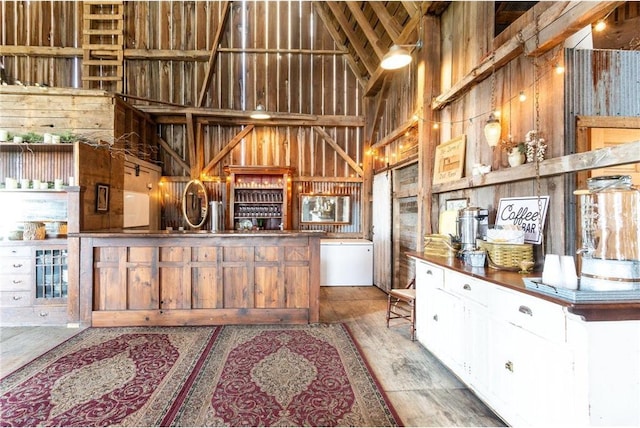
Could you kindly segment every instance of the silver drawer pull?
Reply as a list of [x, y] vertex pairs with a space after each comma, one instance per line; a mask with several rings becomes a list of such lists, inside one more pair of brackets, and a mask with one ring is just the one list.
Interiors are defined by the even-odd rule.
[[12, 283], [15, 284], [19, 284], [23, 282], [22, 280], [12, 280]]
[[22, 264], [18, 264], [14, 263], [13, 266], [15, 268], [19, 268], [23, 266]]
[[513, 363], [511, 361], [507, 361], [505, 364], [505, 369], [511, 372], [515, 371], [514, 370]]
[[533, 316], [532, 310], [529, 307], [522, 305], [519, 308], [519, 312], [520, 312], [526, 315]]
[[13, 296], [13, 300], [16, 301], [21, 300], [22, 298], [22, 296]]
[[434, 319], [437, 323], [438, 319], [438, 315], [436, 313], [433, 317], [433, 321]]
[[41, 317], [47, 317], [48, 315], [48, 313], [46, 312], [40, 312], [39, 315]]
[[429, 275], [433, 275], [432, 271], [431, 270], [427, 270], [426, 274]]
[[468, 284], [464, 284], [463, 289], [466, 290], [470, 291], [471, 290], [471, 286]]

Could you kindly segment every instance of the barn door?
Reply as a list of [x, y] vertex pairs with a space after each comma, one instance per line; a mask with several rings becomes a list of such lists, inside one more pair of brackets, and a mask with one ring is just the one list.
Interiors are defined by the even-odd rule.
[[392, 276], [393, 280], [392, 287], [402, 288], [413, 278], [415, 270], [413, 259], [408, 258], [405, 253], [417, 251], [418, 238], [417, 233], [419, 220], [418, 215], [418, 163], [413, 164], [394, 170], [393, 175], [393, 183], [392, 221], [393, 227], [392, 238], [393, 272]]
[[391, 174], [387, 171], [386, 173], [378, 174], [373, 177], [373, 197], [374, 205], [372, 211], [373, 238], [374, 256], [374, 274], [373, 279], [375, 285], [383, 290], [388, 291], [392, 285], [391, 277], [392, 267], [391, 257], [392, 245], [391, 233], [392, 229], [391, 222]]

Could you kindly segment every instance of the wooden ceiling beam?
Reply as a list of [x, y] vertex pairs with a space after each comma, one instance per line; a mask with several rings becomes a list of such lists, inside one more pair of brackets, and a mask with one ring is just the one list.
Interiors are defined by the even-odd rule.
[[198, 178], [200, 174], [202, 165], [198, 165], [197, 153], [197, 149], [195, 141], [195, 135], [193, 115], [187, 112], [186, 119], [186, 128], [187, 151], [189, 155], [189, 162], [191, 166], [191, 178], [194, 179]]
[[390, 86], [391, 79], [388, 74], [384, 79], [381, 90], [377, 93], [375, 107], [370, 134], [367, 140], [370, 143], [371, 147], [374, 145], [374, 140], [377, 134], [380, 123], [380, 119], [384, 113], [384, 109]]
[[368, 41], [371, 46], [378, 57], [380, 61], [386, 52], [380, 48], [380, 40], [377, 34], [376, 34], [369, 21], [365, 16], [359, 5], [359, 3], [354, 1], [347, 1], [346, 3], [349, 9], [356, 20]]
[[172, 147], [163, 139], [159, 135], [158, 138], [159, 143], [165, 151], [171, 157], [191, 176], [191, 169], [189, 165], [182, 159], [178, 153], [174, 151]]
[[204, 174], [208, 174], [233, 148], [249, 133], [254, 129], [254, 125], [248, 125], [231, 139], [225, 146], [205, 167], [202, 171]]
[[202, 108], [204, 100], [212, 79], [218, 54], [218, 46], [222, 37], [223, 30], [226, 26], [226, 22], [229, 14], [230, 5], [230, 1], [226, 1], [222, 6], [222, 15], [220, 19], [218, 28], [216, 29], [216, 33], [212, 45], [211, 55], [208, 62], [207, 73], [202, 85], [197, 105]]
[[372, 75], [376, 68], [376, 65], [371, 61], [371, 56], [364, 47], [353, 30], [347, 18], [336, 1], [328, 1], [326, 4], [348, 39], [358, 56], [360, 60], [366, 68], [369, 75]]
[[361, 66], [349, 52], [348, 46], [344, 42], [341, 35], [333, 24], [333, 21], [324, 7], [324, 2], [314, 1], [313, 4], [317, 14], [339, 49], [344, 51], [346, 56], [347, 62], [352, 71], [362, 87], [367, 87], [368, 83], [368, 73], [363, 63]]
[[411, 1], [403, 1], [401, 2], [410, 17], [420, 12], [420, 7], [418, 3], [419, 2]]
[[369, 5], [372, 9], [376, 15], [386, 32], [394, 43], [398, 43], [397, 41], [402, 31], [402, 27], [388, 12], [383, 2], [374, 1], [369, 3]]
[[340, 157], [344, 159], [359, 176], [364, 176], [363, 170], [336, 142], [324, 129], [318, 126], [314, 126], [313, 129], [320, 134], [325, 141], [337, 152]]

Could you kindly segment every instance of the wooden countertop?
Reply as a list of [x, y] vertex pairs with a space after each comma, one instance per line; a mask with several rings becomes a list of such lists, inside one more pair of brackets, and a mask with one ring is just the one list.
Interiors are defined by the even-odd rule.
[[580, 316], [586, 321], [609, 321], [640, 320], [640, 300], [620, 301], [600, 301], [575, 303], [537, 292], [526, 288], [521, 278], [526, 277], [541, 277], [541, 272], [535, 271], [525, 275], [515, 272], [499, 270], [487, 267], [481, 268], [474, 268], [453, 257], [446, 257], [428, 256], [418, 252], [407, 252], [407, 256], [426, 261], [467, 275], [546, 300], [566, 307], [568, 312]]
[[206, 230], [186, 230], [182, 231], [176, 230], [169, 231], [167, 230], [111, 229], [109, 230], [87, 231], [68, 235], [74, 237], [113, 238], [131, 238], [135, 237], [154, 238], [209, 238], [214, 237], [218, 238], [261, 237], [307, 237], [312, 236], [323, 237], [327, 234], [323, 231], [279, 230], [257, 230], [237, 231], [233, 230], [225, 231], [213, 232]]

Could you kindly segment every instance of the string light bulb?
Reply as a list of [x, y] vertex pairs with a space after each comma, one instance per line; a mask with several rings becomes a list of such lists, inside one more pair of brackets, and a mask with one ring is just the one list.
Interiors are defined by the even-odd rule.
[[564, 66], [561, 65], [557, 63], [557, 64], [554, 65], [554, 67], [556, 74], [562, 74], [566, 71], [565, 70]]
[[526, 101], [527, 98], [526, 95], [524, 91], [520, 91], [519, 96], [519, 101], [522, 102]]
[[604, 19], [599, 19], [594, 26], [594, 30], [597, 32], [602, 32], [606, 27], [606, 23]]

